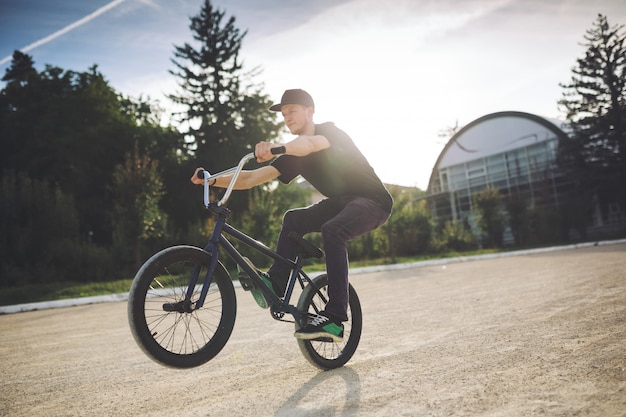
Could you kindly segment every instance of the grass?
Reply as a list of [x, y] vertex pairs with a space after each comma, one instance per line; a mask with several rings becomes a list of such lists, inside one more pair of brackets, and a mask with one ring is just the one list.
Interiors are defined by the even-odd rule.
[[128, 292], [132, 281], [131, 279], [117, 281], [105, 282], [84, 283], [68, 282], [44, 284], [34, 284], [0, 289], [0, 305], [10, 305], [35, 302], [84, 297]]
[[[67, 282], [43, 284], [34, 284], [0, 289], [0, 305], [9, 305], [74, 298], [121, 293], [127, 293], [133, 279], [126, 279], [116, 281], [87, 283]], [[350, 262], [351, 268], [356, 268], [379, 265], [384, 265], [400, 263], [409, 263], [433, 259], [450, 258], [461, 256], [467, 256], [497, 252], [494, 250], [483, 250], [474, 252], [456, 253], [450, 253], [443, 255], [428, 257], [399, 257], [394, 259], [388, 258]], [[324, 271], [324, 264], [313, 264], [305, 267], [305, 271], [314, 272]], [[230, 274], [235, 278], [236, 272]]]

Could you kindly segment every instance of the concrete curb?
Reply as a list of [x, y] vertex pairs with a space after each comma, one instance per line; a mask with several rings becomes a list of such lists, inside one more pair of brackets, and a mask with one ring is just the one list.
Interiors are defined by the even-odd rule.
[[[626, 243], [626, 239], [618, 239], [620, 240], [602, 241], [550, 247], [480, 255], [459, 257], [390, 265], [383, 265], [351, 269], [349, 274], [353, 275], [376, 272], [408, 269], [465, 262], [478, 260], [500, 258], [558, 251], [590, 247]], [[0, 306], [0, 314], [9, 314], [32, 311], [86, 305], [99, 303], [127, 301], [128, 297], [128, 293], [115, 294], [40, 302], [20, 304], [7, 306]], [[236, 281], [234, 283], [237, 287], [240, 283]]]

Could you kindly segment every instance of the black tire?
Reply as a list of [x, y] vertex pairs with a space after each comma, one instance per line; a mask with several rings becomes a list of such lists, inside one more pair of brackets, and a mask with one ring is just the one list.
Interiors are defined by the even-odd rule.
[[199, 297], [205, 275], [210, 263], [211, 255], [202, 249], [191, 246], [176, 246], [164, 250], [151, 257], [136, 274], [129, 293], [128, 308], [128, 316], [131, 331], [138, 345], [150, 358], [163, 365], [178, 368], [188, 368], [202, 365], [217, 355], [228, 341], [234, 326], [236, 314], [236, 300], [234, 288], [229, 276], [222, 264], [218, 263], [203, 306], [199, 309], [192, 308], [187, 312], [172, 311], [172, 306], [184, 300], [190, 277], [196, 267], [200, 269], [199, 278], [192, 297], [192, 302], [196, 301]]
[[[362, 328], [362, 314], [360, 302], [356, 292], [350, 283], [349, 291], [348, 321], [344, 323], [344, 336], [342, 342], [303, 340], [297, 339], [299, 347], [304, 357], [313, 365], [324, 370], [334, 369], [345, 365], [354, 355], [360, 340]], [[328, 298], [327, 292], [328, 286], [327, 274], [323, 274], [313, 279], [314, 285], [308, 285], [303, 291], [298, 302], [298, 310], [315, 314], [324, 309]], [[296, 322], [296, 331], [300, 329], [300, 324]]]

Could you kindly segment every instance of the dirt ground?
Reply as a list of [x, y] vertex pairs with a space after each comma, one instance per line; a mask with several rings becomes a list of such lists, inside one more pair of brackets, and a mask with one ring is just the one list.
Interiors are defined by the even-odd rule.
[[191, 370], [174, 370], [156, 365], [137, 348], [128, 328], [125, 303], [108, 303], [0, 316], [0, 416], [464, 416], [626, 416], [626, 243], [561, 251], [355, 275], [351, 280], [360, 296], [364, 314], [364, 333], [354, 358], [343, 368], [325, 373], [309, 365], [301, 355], [292, 334], [293, 325], [274, 321], [266, 310], [258, 309], [249, 294], [237, 289], [239, 311], [233, 335], [223, 351], [209, 363]]

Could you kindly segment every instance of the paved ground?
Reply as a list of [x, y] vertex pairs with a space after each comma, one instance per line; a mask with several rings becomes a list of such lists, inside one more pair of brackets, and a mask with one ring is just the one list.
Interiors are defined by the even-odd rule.
[[355, 357], [342, 369], [322, 373], [308, 364], [299, 352], [290, 325], [273, 321], [267, 311], [256, 308], [249, 294], [238, 289], [239, 313], [233, 336], [223, 351], [210, 363], [192, 370], [173, 370], [156, 365], [140, 352], [128, 330], [125, 302], [108, 303], [5, 315], [0, 316], [0, 415], [5, 416], [485, 416], [626, 416], [626, 243], [610, 245], [356, 275], [352, 281], [360, 296], [364, 312], [364, 333]]

